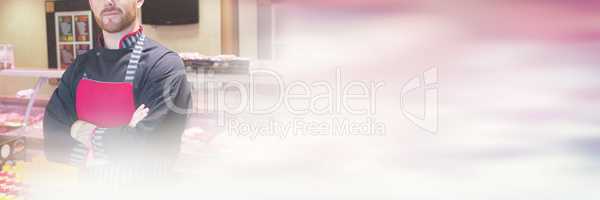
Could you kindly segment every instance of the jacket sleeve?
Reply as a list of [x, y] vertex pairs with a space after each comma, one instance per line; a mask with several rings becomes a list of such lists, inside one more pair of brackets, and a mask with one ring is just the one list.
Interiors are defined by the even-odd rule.
[[[188, 115], [187, 113], [191, 103], [191, 90], [185, 74], [185, 68], [181, 59], [176, 53], [168, 53], [158, 60], [150, 70], [143, 75], [147, 76], [141, 79], [140, 87], [137, 93], [136, 102], [137, 106], [144, 104], [149, 110], [148, 116], [138, 123], [135, 128], [124, 126], [113, 128], [98, 128], [96, 131], [96, 137], [95, 146], [100, 146], [106, 154], [109, 160], [117, 161], [123, 159], [129, 161], [134, 158], [146, 159], [150, 159], [154, 161], [161, 160], [165, 162], [172, 162], [175, 158], [179, 150], [181, 136], [186, 126]], [[144, 158], [139, 158], [142, 154]]]
[[49, 161], [75, 165], [83, 165], [88, 151], [84, 145], [70, 136], [71, 125], [77, 120], [75, 109], [75, 102], [74, 97], [76, 84], [75, 81], [77, 61], [67, 69], [61, 78], [58, 86], [53, 93], [46, 107], [43, 123], [44, 143], [44, 150], [46, 157]]

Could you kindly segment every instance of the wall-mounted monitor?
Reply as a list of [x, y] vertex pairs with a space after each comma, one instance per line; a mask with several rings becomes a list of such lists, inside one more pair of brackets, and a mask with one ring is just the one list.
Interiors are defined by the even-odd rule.
[[199, 19], [199, 0], [145, 0], [144, 4], [142, 7], [142, 23], [152, 25], [169, 25], [192, 24], [198, 23]]

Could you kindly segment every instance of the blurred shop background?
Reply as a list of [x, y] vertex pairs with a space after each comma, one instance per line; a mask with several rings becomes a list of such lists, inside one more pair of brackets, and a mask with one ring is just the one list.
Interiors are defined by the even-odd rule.
[[[188, 78], [194, 85], [194, 112], [185, 134], [178, 168], [188, 187], [209, 198], [296, 199], [582, 199], [599, 196], [600, 172], [600, 26], [600, 1], [472, 0], [235, 0], [157, 1], [145, 0], [149, 9], [142, 13], [161, 12], [148, 5], [179, 2], [182, 7], [169, 8], [157, 18], [142, 19], [145, 33], [151, 38], [180, 53], [188, 70]], [[87, 1], [0, 0], [0, 65], [8, 69], [0, 70], [0, 134], [26, 137], [29, 163], [34, 157], [43, 160], [41, 125], [45, 103], [57, 85], [52, 75], [80, 51], [85, 51], [97, 30], [93, 21], [85, 21]], [[290, 106], [282, 106], [267, 113], [258, 113], [242, 105], [246, 92], [230, 86], [232, 82], [250, 87], [257, 107], [266, 108], [297, 93], [308, 94], [308, 99], [293, 99]], [[69, 21], [73, 30], [88, 30], [88, 35], [73, 31], [72, 38], [61, 38], [61, 24]], [[249, 81], [253, 70], [268, 70], [257, 83]], [[281, 87], [302, 82], [309, 87], [294, 87], [290, 93], [281, 93]], [[214, 98], [221, 98], [229, 107], [244, 108], [239, 112], [232, 113]], [[9, 70], [41, 70], [35, 75], [14, 73]], [[51, 77], [36, 90], [40, 73]], [[366, 83], [367, 89], [358, 86], [345, 90], [348, 83]], [[24, 117], [29, 102], [34, 102], [28, 120]], [[374, 97], [344, 100], [349, 95]], [[367, 109], [367, 113], [351, 113], [351, 109]], [[87, 29], [77, 27], [78, 22], [87, 23]]]

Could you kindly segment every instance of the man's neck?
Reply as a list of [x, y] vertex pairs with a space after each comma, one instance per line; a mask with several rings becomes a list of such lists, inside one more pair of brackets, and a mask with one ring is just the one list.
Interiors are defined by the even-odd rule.
[[103, 37], [105, 48], [110, 49], [119, 49], [121, 40], [123, 37], [129, 33], [137, 31], [140, 27], [140, 24], [137, 20], [128, 27], [120, 32], [112, 33], [107, 32], [103, 30]]

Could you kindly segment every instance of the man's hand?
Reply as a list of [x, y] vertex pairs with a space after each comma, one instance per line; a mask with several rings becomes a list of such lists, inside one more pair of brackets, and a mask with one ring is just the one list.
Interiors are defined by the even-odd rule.
[[131, 120], [130, 121], [129, 126], [133, 128], [137, 126], [136, 125], [148, 115], [149, 109], [144, 106], [146, 105], [143, 104], [139, 106], [134, 113]]
[[[82, 143], [87, 147], [91, 147], [91, 139], [94, 129], [97, 129], [96, 125], [81, 120], [77, 120], [71, 127], [71, 136], [78, 141]], [[142, 120], [148, 115], [149, 109], [142, 104], [134, 113], [128, 125], [131, 127], [134, 127]]]
[[90, 148], [91, 146], [91, 139], [93, 132], [96, 127], [95, 125], [84, 121], [78, 120], [71, 127], [71, 136], [76, 140], [82, 143], [87, 147]]

